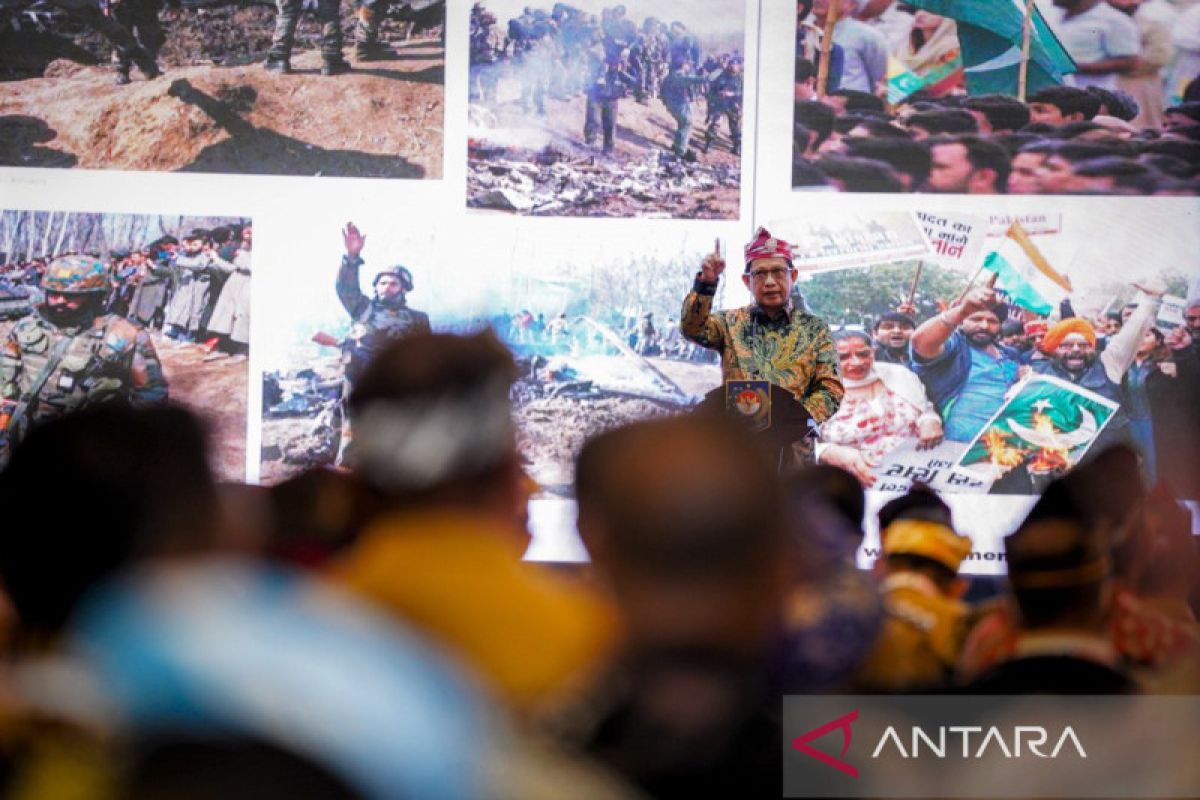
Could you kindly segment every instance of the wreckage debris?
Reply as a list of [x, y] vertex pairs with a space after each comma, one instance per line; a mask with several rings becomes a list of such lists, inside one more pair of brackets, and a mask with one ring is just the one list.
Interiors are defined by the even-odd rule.
[[708, 164], [681, 159], [670, 153], [652, 153], [644, 159], [619, 162], [593, 156], [573, 157], [549, 146], [537, 152], [491, 145], [481, 140], [471, 142], [468, 181], [468, 204], [473, 207], [541, 215], [556, 215], [578, 210], [603, 216], [605, 205], [618, 198], [662, 206], [684, 203], [698, 193], [723, 188], [738, 189], [740, 182], [740, 167], [729, 164]]

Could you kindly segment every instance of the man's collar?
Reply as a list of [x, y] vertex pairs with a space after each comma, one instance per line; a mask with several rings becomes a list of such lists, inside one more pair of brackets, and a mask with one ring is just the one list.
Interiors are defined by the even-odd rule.
[[750, 306], [751, 314], [768, 323], [773, 323], [781, 319], [786, 324], [791, 322], [794, 311], [794, 308], [790, 297], [781, 310], [780, 316], [773, 317], [764, 309], [759, 304], [755, 303]]

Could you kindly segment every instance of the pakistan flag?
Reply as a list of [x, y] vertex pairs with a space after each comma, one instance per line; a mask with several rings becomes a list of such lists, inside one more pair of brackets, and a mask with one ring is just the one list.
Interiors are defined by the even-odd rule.
[[1078, 464], [1118, 408], [1118, 404], [1090, 391], [1051, 376], [1035, 375], [1025, 382], [1014, 396], [1007, 401], [965, 450], [958, 463], [959, 467], [990, 478], [996, 478], [1014, 469], [1027, 470], [1031, 473], [1059, 474]]
[[[968, 95], [994, 94], [1017, 95], [1023, 33], [1025, 4], [1023, 0], [907, 0], [907, 5], [955, 20]], [[1063, 83], [1064, 76], [1077, 70], [1074, 62], [1035, 6], [1033, 12], [1027, 82], [1027, 93]]]

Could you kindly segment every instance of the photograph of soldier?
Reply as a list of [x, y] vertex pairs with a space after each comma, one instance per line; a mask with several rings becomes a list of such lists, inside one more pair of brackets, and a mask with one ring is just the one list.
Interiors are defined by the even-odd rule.
[[969, 0], [797, 0], [792, 188], [802, 191], [913, 192], [967, 194], [1193, 196], [1200, 194], [1200, 63], [1200, 10], [1166, 0], [1057, 0], [1027, 4]]
[[342, 233], [346, 251], [338, 271], [335, 289], [339, 300], [352, 322], [349, 332], [341, 344], [343, 369], [342, 404], [342, 453], [347, 443], [348, 426], [344, 405], [358, 377], [362, 374], [372, 357], [392, 341], [414, 333], [430, 333], [428, 314], [408, 307], [406, 297], [415, 288], [412, 272], [401, 264], [395, 264], [376, 273], [371, 283], [373, 296], [366, 295], [360, 288], [360, 267], [365, 263], [361, 255], [366, 243], [366, 237], [352, 222], [348, 222]]
[[274, 0], [183, 0], [10, 0], [0, 11], [0, 165], [283, 175], [438, 179], [443, 170], [445, 0]]
[[[317, 465], [353, 460], [355, 432], [342, 430], [342, 400], [383, 345], [421, 331], [466, 332], [491, 327], [511, 350], [521, 370], [514, 399], [529, 474], [552, 493], [569, 492], [572, 457], [588, 434], [628, 420], [689, 409], [722, 380], [717, 356], [682, 336], [678, 307], [712, 238], [684, 231], [626, 252], [563, 234], [540, 235], [526, 244], [514, 239], [501, 218], [495, 234], [464, 239], [458, 231], [428, 235], [419, 223], [401, 232], [383, 211], [364, 210], [351, 224], [323, 226], [323, 236], [297, 237], [280, 257], [298, 265], [285, 284], [293, 288], [286, 307], [272, 308], [266, 326], [277, 333], [260, 350], [264, 384], [261, 479], [271, 484]], [[719, 289], [718, 301], [746, 293], [740, 283]], [[283, 280], [259, 286], [269, 296]], [[331, 264], [340, 261], [335, 280]]]
[[[0, 457], [36, 423], [100, 402], [119, 401], [140, 406], [173, 401], [201, 413], [213, 431], [219, 472], [230, 479], [245, 477], [250, 224], [237, 219], [57, 212], [0, 211], [0, 283], [23, 290], [27, 302], [0, 317]], [[234, 271], [226, 281], [233, 323], [228, 346], [213, 328], [196, 329], [202, 338], [187, 345], [164, 334], [164, 315], [177, 298], [192, 295], [195, 283], [183, 279], [202, 256], [226, 262]], [[237, 241], [216, 249], [210, 235], [237, 232]], [[220, 315], [202, 307], [199, 317]], [[187, 244], [177, 251], [180, 238]]]
[[470, 208], [531, 215], [636, 217], [645, 215], [713, 219], [737, 218], [739, 210], [745, 4], [737, 0], [719, 0], [613, 3], [608, 0], [582, 0], [545, 7], [526, 5], [523, 0], [479, 0], [470, 11], [469, 135], [467, 204]]

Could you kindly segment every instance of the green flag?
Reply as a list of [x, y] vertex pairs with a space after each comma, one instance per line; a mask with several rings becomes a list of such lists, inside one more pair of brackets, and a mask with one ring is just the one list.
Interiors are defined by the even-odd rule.
[[[1019, 0], [907, 0], [908, 5], [956, 20], [968, 94], [1003, 94], [1015, 96], [1017, 92], [1024, 18], [1024, 4]], [[1074, 61], [1034, 6], [1026, 90], [1031, 93], [1047, 87], [1062, 84], [1064, 76], [1077, 68]]]
[[1048, 452], [1058, 454], [1066, 468], [1075, 466], [1095, 441], [1118, 407], [1116, 403], [1081, 387], [1048, 375], [1036, 375], [1030, 377], [994, 416], [964, 452], [959, 461], [959, 467], [997, 478], [996, 470], [1002, 472]]

